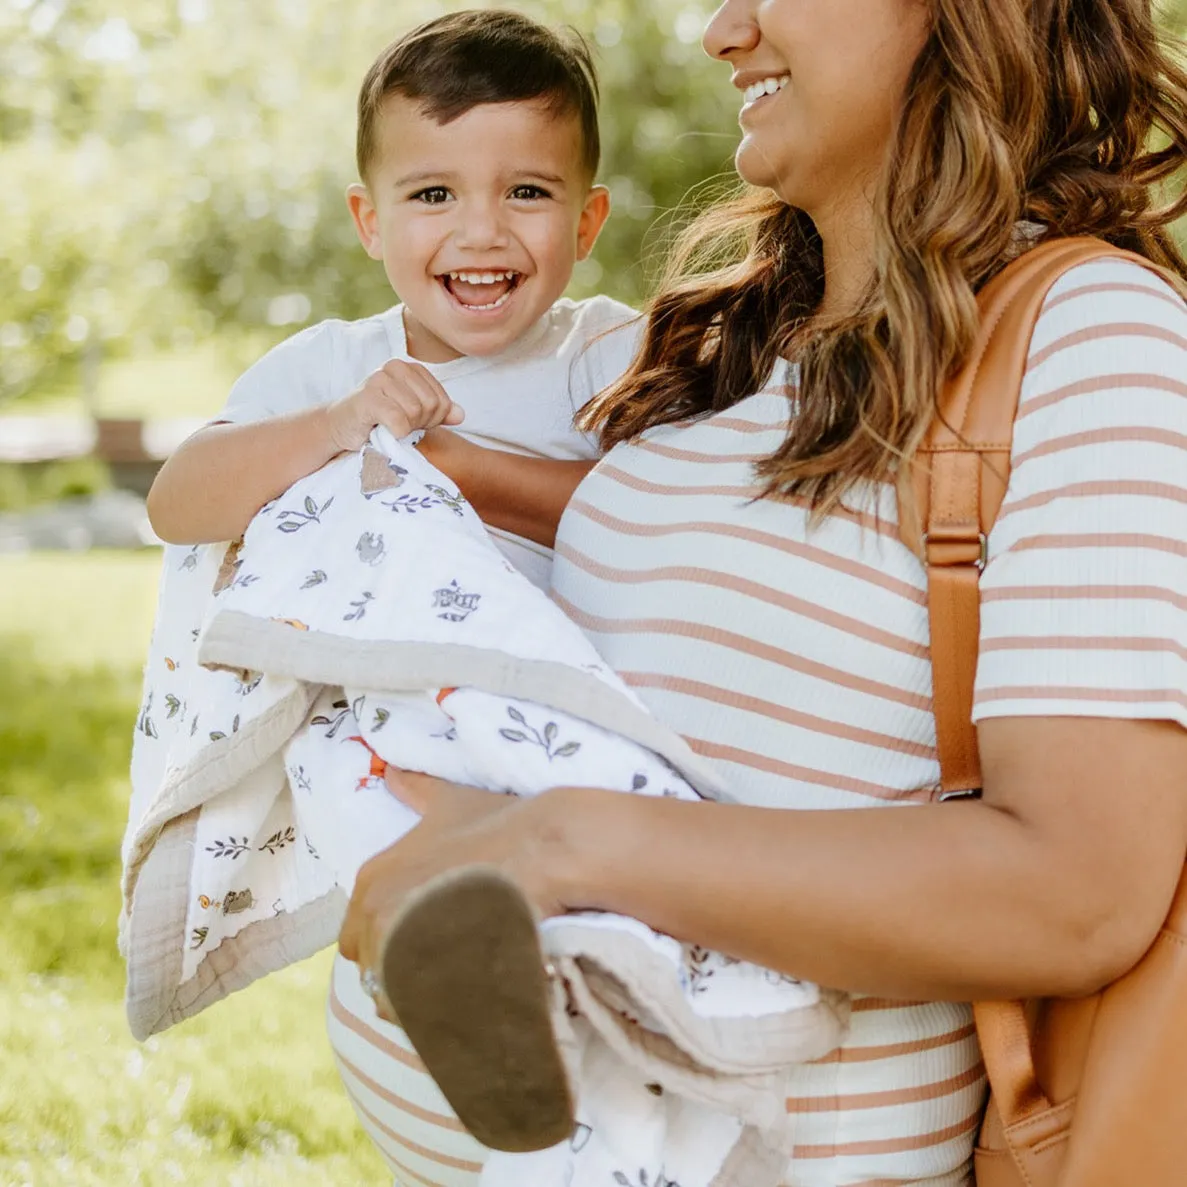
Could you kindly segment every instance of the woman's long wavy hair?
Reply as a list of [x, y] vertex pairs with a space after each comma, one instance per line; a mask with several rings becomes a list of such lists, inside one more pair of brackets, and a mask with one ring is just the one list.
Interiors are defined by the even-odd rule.
[[823, 292], [822, 244], [808, 216], [763, 190], [708, 208], [682, 234], [659, 292], [650, 304], [641, 352], [625, 376], [583, 410], [584, 427], [598, 430], [606, 448], [657, 425], [724, 409], [762, 388], [780, 355], [800, 362], [800, 409], [782, 446], [759, 467], [771, 494], [805, 499], [823, 515], [857, 482], [906, 480], [901, 462], [912, 455], [926, 431], [942, 384], [963, 362], [977, 331], [976, 292], [1012, 254], [1020, 219], [1045, 224], [1053, 236], [1094, 235], [1148, 257], [1174, 278], [1187, 278], [1187, 265], [1168, 227], [1187, 210], [1178, 175], [1187, 161], [1187, 75], [1172, 48], [1161, 40], [1148, 0], [935, 0], [931, 35], [914, 67], [877, 201], [875, 276], [860, 310], [851, 317], [827, 323], [812, 318]]

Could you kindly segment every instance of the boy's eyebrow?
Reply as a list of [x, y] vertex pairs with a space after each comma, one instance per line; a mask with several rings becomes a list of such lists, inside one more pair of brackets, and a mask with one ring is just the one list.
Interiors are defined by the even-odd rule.
[[514, 175], [534, 179], [532, 180], [543, 181], [555, 185], [562, 186], [566, 184], [566, 180], [564, 176], [532, 169], [526, 169]]
[[[421, 170], [398, 177], [392, 184], [397, 188], [404, 188], [408, 186], [428, 182], [452, 182], [457, 175], [449, 171]], [[566, 178], [562, 175], [529, 168], [508, 171], [510, 176], [544, 182], [556, 186], [566, 186]]]
[[429, 181], [451, 181], [454, 175], [446, 171], [425, 170], [411, 173], [398, 178], [393, 183], [395, 187], [402, 188], [408, 185]]

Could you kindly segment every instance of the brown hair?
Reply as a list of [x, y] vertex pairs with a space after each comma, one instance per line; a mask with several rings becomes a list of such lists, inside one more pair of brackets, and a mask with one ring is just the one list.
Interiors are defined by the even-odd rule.
[[592, 180], [599, 165], [598, 82], [589, 44], [571, 28], [558, 33], [516, 12], [500, 10], [466, 10], [430, 21], [389, 45], [370, 67], [359, 92], [356, 156], [360, 178], [365, 178], [375, 154], [376, 128], [384, 100], [394, 93], [420, 102], [429, 115], [444, 125], [482, 104], [545, 101], [556, 115], [576, 116], [580, 124], [584, 164]]
[[859, 311], [844, 320], [812, 323], [823, 292], [823, 248], [810, 218], [765, 191], [752, 190], [708, 209], [682, 234], [660, 292], [651, 302], [642, 348], [628, 374], [584, 409], [582, 427], [599, 430], [606, 449], [659, 424], [726, 408], [763, 388], [778, 357], [794, 357], [800, 364], [800, 408], [781, 447], [758, 467], [770, 494], [804, 498], [823, 514], [859, 481], [906, 479], [901, 460], [912, 455], [928, 426], [940, 386], [965, 358], [977, 330], [976, 291], [1011, 256], [1020, 219], [1045, 224], [1053, 236], [1096, 235], [1163, 265], [1171, 279], [1187, 277], [1187, 266], [1168, 228], [1187, 208], [1185, 194], [1160, 207], [1187, 158], [1187, 76], [1157, 33], [1147, 0], [934, 0], [933, 28], [911, 75], [887, 171], [878, 193], [875, 277]]

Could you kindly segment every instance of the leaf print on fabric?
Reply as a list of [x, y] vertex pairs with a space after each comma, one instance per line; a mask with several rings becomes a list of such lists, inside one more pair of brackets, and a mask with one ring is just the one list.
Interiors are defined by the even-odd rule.
[[365, 532], [359, 538], [356, 545], [356, 552], [360, 561], [373, 567], [379, 565], [386, 559], [387, 553], [383, 535]]
[[303, 590], [310, 589], [325, 583], [328, 579], [326, 572], [319, 569], [313, 571], [305, 580], [300, 587]]
[[203, 946], [208, 936], [209, 927], [202, 927], [200, 928], [194, 928], [191, 933], [189, 948], [195, 950]]
[[296, 837], [295, 829], [292, 825], [276, 832], [257, 848], [259, 852], [267, 852], [274, 855], [290, 844], [295, 843]]
[[167, 709], [167, 719], [171, 720], [178, 715], [182, 708], [182, 702], [175, 694], [167, 694], [165, 698], [165, 702]]
[[455, 578], [448, 587], [438, 589], [433, 592], [433, 608], [439, 610], [438, 618], [453, 622], [463, 622], [478, 609], [482, 594], [464, 592]]
[[520, 710], [513, 706], [507, 706], [507, 715], [524, 728], [518, 729], [504, 727], [499, 730], [500, 735], [507, 741], [515, 743], [527, 743], [538, 746], [543, 749], [548, 759], [571, 757], [580, 751], [581, 743], [577, 741], [569, 741], [554, 750], [553, 746], [558, 734], [558, 728], [555, 722], [549, 721], [544, 727], [543, 731], [539, 731], [530, 724]]
[[669, 1179], [661, 1172], [657, 1172], [654, 1178], [650, 1178], [646, 1170], [642, 1167], [638, 1172], [638, 1177], [633, 1179], [629, 1177], [621, 1171], [614, 1171], [614, 1182], [621, 1187], [681, 1187], [677, 1181]]
[[242, 696], [247, 696], [253, 693], [260, 685], [263, 679], [262, 673], [255, 673], [248, 679], [241, 679], [237, 685], [235, 690], [237, 695]]
[[390, 719], [391, 715], [390, 711], [381, 707], [375, 709], [375, 716], [370, 732], [375, 733], [383, 729]]
[[154, 696], [153, 692], [149, 691], [146, 697], [136, 724], [136, 729], [147, 737], [155, 739], [159, 737], [150, 715]]
[[[209, 737], [211, 742], [214, 742], [226, 739], [228, 735], [223, 731], [210, 731]], [[233, 720], [231, 730], [232, 734], [237, 733], [240, 726], [240, 717], [237, 713]]]
[[349, 612], [343, 615], [343, 621], [358, 621], [365, 617], [368, 605], [374, 600], [374, 595], [368, 591], [364, 591], [359, 600], [353, 601], [349, 604], [354, 608]]
[[315, 860], [321, 860], [319, 853], [307, 836], [306, 835], [305, 840], [306, 848], [311, 857]]
[[312, 786], [307, 774], [303, 765], [299, 765], [295, 768], [289, 768], [289, 775], [296, 787], [307, 793], [312, 793]]
[[441, 500], [428, 496], [417, 496], [410, 494], [400, 495], [396, 499], [383, 504], [394, 512], [405, 512], [409, 514], [430, 510], [434, 507], [440, 505]]
[[336, 700], [332, 707], [336, 711], [333, 717], [320, 714], [311, 719], [310, 725], [324, 725], [329, 727], [324, 736], [328, 739], [333, 739], [350, 714], [350, 708], [348, 702], [344, 700]]
[[321, 523], [321, 517], [332, 504], [334, 500], [333, 496], [327, 499], [319, 508], [311, 496], [306, 496], [300, 509], [288, 509], [281, 511], [277, 518], [277, 526], [278, 530], [287, 534], [297, 532], [313, 523]]
[[718, 970], [741, 963], [736, 959], [707, 949], [698, 945], [685, 945], [685, 961], [688, 974], [689, 988], [694, 996], [708, 991], [710, 981]]
[[240, 855], [249, 851], [251, 847], [248, 839], [245, 835], [241, 840], [232, 836], [225, 840], [215, 840], [213, 844], [206, 847], [206, 852], [212, 853], [215, 859], [229, 857], [232, 861], [237, 860]]
[[425, 487], [436, 497], [438, 502], [447, 507], [460, 517], [464, 515], [463, 509], [467, 501], [460, 491], [450, 492], [439, 486], [426, 482]]
[[201, 546], [197, 545], [192, 547], [185, 557], [182, 560], [179, 566], [180, 571], [191, 572], [197, 569], [199, 559], [198, 553]]
[[570, 1150], [575, 1153], [580, 1153], [589, 1142], [593, 1132], [590, 1126], [579, 1122], [575, 1127], [570, 1139]]

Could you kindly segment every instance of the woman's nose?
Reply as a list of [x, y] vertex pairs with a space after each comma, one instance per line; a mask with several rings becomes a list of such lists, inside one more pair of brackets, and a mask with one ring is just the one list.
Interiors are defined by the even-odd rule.
[[725, 0], [710, 19], [702, 39], [703, 48], [709, 56], [725, 61], [740, 53], [750, 52], [756, 48], [761, 37], [755, 14], [755, 0]]

